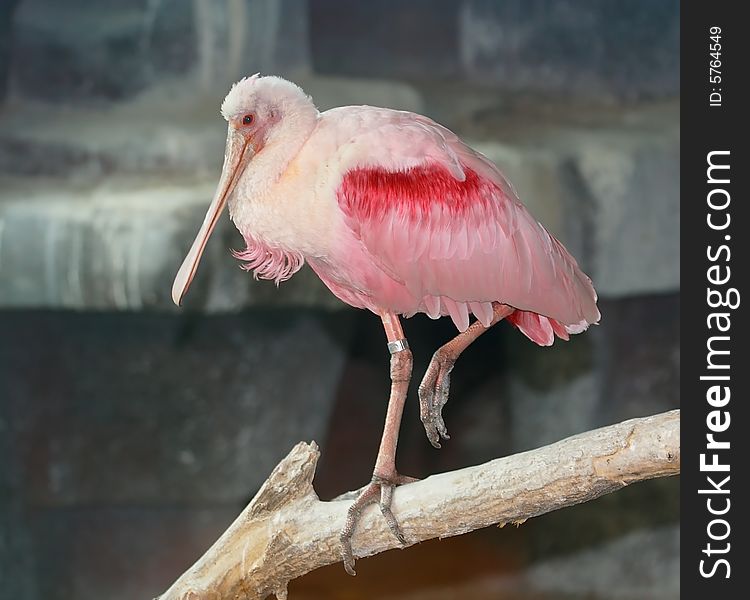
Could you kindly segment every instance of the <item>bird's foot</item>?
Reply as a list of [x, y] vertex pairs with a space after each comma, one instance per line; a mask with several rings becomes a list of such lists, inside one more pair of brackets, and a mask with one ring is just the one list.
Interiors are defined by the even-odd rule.
[[420, 403], [420, 416], [430, 443], [436, 448], [441, 448], [440, 439], [450, 439], [442, 415], [442, 410], [447, 402], [450, 388], [450, 374], [455, 362], [455, 358], [448, 356], [442, 349], [435, 352], [427, 369], [418, 391]]
[[372, 481], [360, 491], [356, 499], [349, 508], [345, 525], [340, 534], [342, 556], [345, 570], [351, 576], [357, 575], [354, 569], [355, 559], [352, 551], [351, 540], [363, 509], [371, 503], [378, 502], [382, 514], [393, 535], [405, 546], [407, 542], [391, 509], [393, 493], [396, 486], [417, 481], [416, 478], [403, 476], [395, 472], [387, 477], [373, 475]]

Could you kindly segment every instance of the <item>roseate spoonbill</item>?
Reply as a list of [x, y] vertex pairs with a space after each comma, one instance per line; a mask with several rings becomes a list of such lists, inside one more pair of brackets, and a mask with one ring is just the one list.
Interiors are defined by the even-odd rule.
[[255, 277], [281, 282], [289, 278], [307, 262], [333, 294], [351, 306], [368, 309], [381, 318], [391, 356], [391, 390], [384, 429], [371, 480], [351, 506], [341, 536], [344, 565], [354, 575], [351, 539], [362, 508], [376, 500], [392, 532], [402, 543], [406, 542], [390, 507], [394, 486], [414, 480], [397, 473], [395, 459], [398, 434], [412, 368], [412, 356], [398, 317], [424, 313], [435, 319], [449, 314], [460, 334], [436, 351], [419, 388], [420, 415], [430, 442], [437, 448], [448, 435], [441, 413], [448, 396], [451, 369], [461, 352], [496, 322], [505, 319], [538, 345], [551, 345], [556, 336], [565, 340], [600, 320], [592, 283], [565, 248], [522, 206], [512, 185], [488, 159], [462, 142], [454, 133], [430, 119], [414, 113], [367, 106], [340, 107], [320, 113], [299, 86], [278, 77], [255, 75], [233, 85], [220, 108], [228, 124], [225, 158], [218, 187], [199, 232], [177, 274], [172, 288], [173, 301], [179, 305], [197, 270], [204, 249], [225, 205], [248, 247], [234, 254]]

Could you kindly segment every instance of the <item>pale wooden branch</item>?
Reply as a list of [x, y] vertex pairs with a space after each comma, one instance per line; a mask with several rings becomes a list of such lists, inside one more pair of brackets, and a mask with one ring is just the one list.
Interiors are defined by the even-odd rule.
[[[595, 498], [641, 480], [678, 474], [680, 469], [680, 412], [676, 410], [657, 415], [628, 421], [577, 435], [544, 447], [472, 467], [432, 476], [396, 489], [392, 506], [410, 545], [433, 538], [454, 536], [494, 524], [520, 523], [529, 518]], [[160, 600], [216, 600], [227, 598], [263, 599], [272, 594], [285, 599], [287, 582], [319, 567], [340, 561], [339, 535], [350, 501], [341, 499], [321, 503], [311, 486], [319, 454], [316, 444], [298, 443], [272, 473], [253, 500], [213, 546], [161, 596]], [[399, 546], [374, 505], [365, 510], [352, 543], [356, 557], [368, 556]]]

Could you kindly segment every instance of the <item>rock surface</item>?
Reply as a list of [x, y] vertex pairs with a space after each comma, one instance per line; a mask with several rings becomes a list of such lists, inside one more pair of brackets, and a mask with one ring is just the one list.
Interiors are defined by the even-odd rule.
[[524, 577], [533, 590], [575, 598], [584, 598], [615, 600], [639, 600], [645, 598], [657, 598], [661, 600], [678, 600], [680, 596], [679, 576], [680, 568], [680, 526], [673, 525], [634, 532], [615, 540], [569, 556], [546, 561], [531, 568]]
[[190, 77], [205, 90], [217, 85], [223, 87], [243, 74], [261, 70], [267, 73], [308, 72], [311, 61], [307, 31], [307, 2], [303, 0], [230, 0], [185, 2], [181, 0], [161, 0], [156, 2], [105, 0], [93, 4], [84, 0], [70, 0], [63, 4], [50, 0], [24, 0], [15, 16], [11, 57], [11, 84], [16, 95], [34, 99], [96, 103], [127, 99], [165, 79]]
[[542, 348], [514, 335], [506, 339], [509, 370], [502, 395], [508, 403], [512, 429], [513, 451], [521, 451], [540, 446], [569, 435], [639, 415], [648, 415], [680, 406], [679, 361], [679, 297], [676, 293], [641, 297], [600, 300], [602, 322], [584, 335], [575, 336], [567, 343], [555, 343], [551, 348]]
[[347, 331], [345, 320], [337, 319], [335, 328], [320, 316], [299, 310], [293, 315], [260, 311], [249, 314], [207, 318], [168, 318], [157, 315], [37, 314], [35, 318], [14, 318], [12, 314], [0, 313], [0, 376], [5, 407], [3, 424], [15, 452], [16, 490], [27, 505], [38, 507], [110, 506], [127, 505], [174, 506], [238, 505], [260, 484], [289, 448], [300, 440], [323, 440], [344, 362]]
[[679, 44], [680, 36], [679, 1], [671, 0], [655, 5], [647, 0], [639, 0], [623, 3], [616, 0], [589, 2], [560, 2], [556, 0], [530, 0], [500, 3], [489, 0], [469, 0], [461, 4], [459, 34], [462, 71], [484, 82], [492, 81], [506, 89], [534, 90], [590, 97], [598, 95], [631, 98], [675, 95], [679, 93]]
[[[393, 76], [417, 80], [434, 79], [464, 82], [471, 80], [506, 92], [517, 90], [566, 96], [614, 98], [623, 99], [665, 97], [679, 95], [679, 1], [671, 0], [655, 4], [646, 0], [632, 0], [626, 3], [615, 0], [585, 1], [531, 0], [498, 2], [491, 0], [427, 0], [336, 3], [310, 0], [310, 41], [314, 69], [321, 72], [342, 75]], [[414, 43], [415, 31], [419, 39]]]

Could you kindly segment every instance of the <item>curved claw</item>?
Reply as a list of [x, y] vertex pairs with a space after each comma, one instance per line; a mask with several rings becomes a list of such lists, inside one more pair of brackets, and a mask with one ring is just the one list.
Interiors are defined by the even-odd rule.
[[420, 417], [423, 423], [428, 439], [435, 448], [441, 448], [440, 439], [450, 439], [442, 414], [442, 410], [448, 400], [450, 385], [450, 373], [455, 362], [445, 359], [437, 351], [432, 359], [418, 390], [420, 402]]
[[355, 562], [351, 544], [351, 540], [355, 529], [364, 508], [373, 502], [378, 501], [381, 512], [390, 530], [402, 545], [406, 545], [407, 541], [391, 509], [394, 490], [396, 486], [416, 481], [418, 481], [414, 478], [396, 474], [392, 477], [386, 478], [374, 476], [370, 484], [364, 487], [357, 498], [349, 508], [345, 525], [340, 534], [341, 550], [345, 570], [349, 575], [356, 576], [354, 568]]
[[398, 539], [400, 543], [404, 545], [406, 544], [406, 540], [394, 515], [391, 509], [392, 497], [395, 486], [381, 484], [381, 497], [379, 505], [382, 514], [393, 535]]
[[345, 569], [348, 574], [354, 576], [356, 575], [354, 568], [355, 561], [351, 545], [351, 539], [353, 535], [356, 524], [363, 509], [368, 505], [374, 501], [378, 491], [374, 484], [370, 483], [366, 487], [362, 489], [359, 495], [349, 508], [345, 525], [340, 534], [342, 557]]

